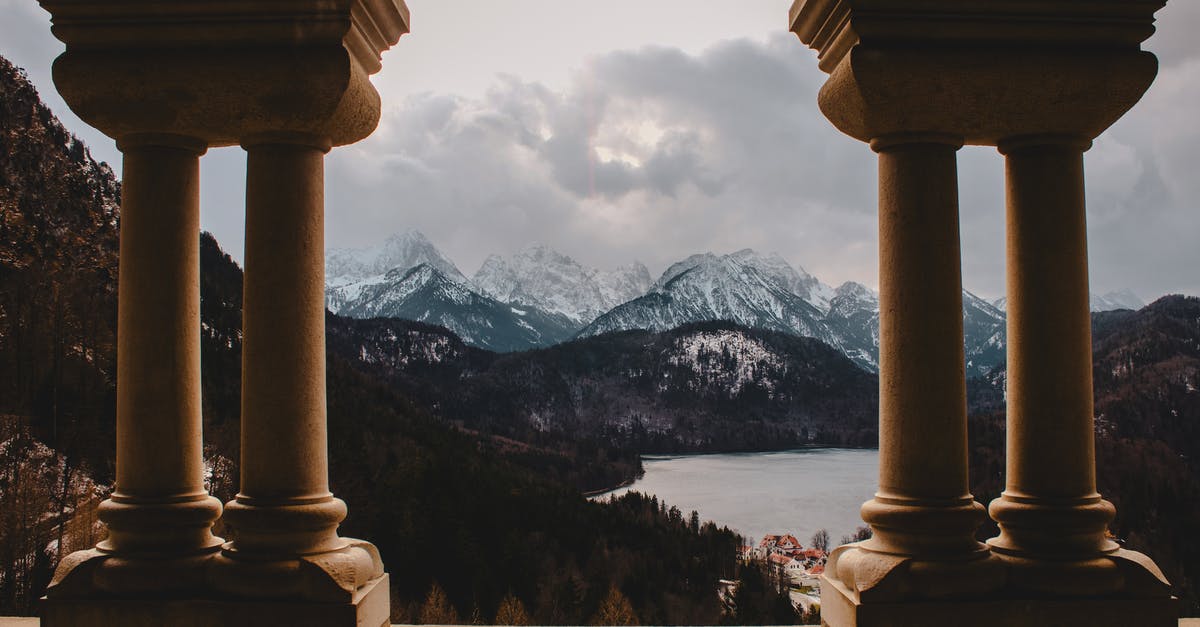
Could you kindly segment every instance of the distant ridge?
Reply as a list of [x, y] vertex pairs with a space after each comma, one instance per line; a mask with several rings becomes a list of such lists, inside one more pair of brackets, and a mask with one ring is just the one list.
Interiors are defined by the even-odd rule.
[[[329, 250], [326, 262], [326, 304], [332, 312], [355, 317], [390, 316], [442, 324], [460, 334], [466, 343], [491, 350], [514, 351], [549, 346], [573, 337], [588, 337], [615, 331], [639, 329], [665, 331], [688, 323], [725, 320], [749, 327], [815, 338], [835, 348], [860, 367], [873, 372], [878, 369], [879, 339], [879, 295], [860, 283], [848, 282], [834, 288], [775, 253], [763, 254], [749, 248], [722, 255], [709, 252], [692, 255], [669, 266], [655, 281], [638, 261], [611, 271], [590, 268], [544, 244], [533, 244], [510, 256], [490, 255], [470, 279], [422, 233], [412, 230], [391, 236], [373, 248]], [[983, 375], [1004, 360], [1006, 335], [1005, 298], [989, 302], [963, 290], [964, 351], [968, 376]], [[1143, 303], [1128, 289], [1091, 297], [1093, 311], [1140, 308]], [[424, 265], [428, 270], [406, 279], [408, 271]]]

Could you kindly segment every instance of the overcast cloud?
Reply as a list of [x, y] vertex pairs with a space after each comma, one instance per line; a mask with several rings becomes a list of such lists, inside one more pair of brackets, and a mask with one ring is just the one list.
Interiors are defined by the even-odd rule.
[[[875, 156], [866, 146], [838, 133], [816, 109], [816, 92], [824, 80], [811, 53], [792, 35], [782, 31], [787, 2], [759, 2], [781, 13], [771, 30], [754, 30], [749, 14], [731, 22], [745, 32], [712, 31], [707, 38], [641, 46], [633, 35], [619, 50], [591, 50], [574, 60], [522, 61], [459, 85], [430, 73], [426, 89], [417, 78], [382, 74], [377, 80], [386, 102], [380, 129], [363, 143], [334, 150], [327, 160], [327, 243], [332, 246], [365, 246], [403, 229], [420, 228], [469, 275], [490, 252], [507, 254], [536, 241], [550, 245], [588, 264], [611, 268], [638, 258], [656, 272], [686, 255], [701, 251], [728, 252], [745, 247], [777, 252], [832, 285], [850, 279], [877, 286]], [[1157, 82], [1138, 107], [1101, 138], [1086, 156], [1093, 291], [1130, 287], [1147, 301], [1167, 292], [1200, 293], [1200, 202], [1200, 117], [1193, 112], [1200, 99], [1200, 57], [1192, 38], [1200, 22], [1200, 3], [1177, 0], [1160, 13], [1160, 31], [1146, 46], [1160, 55], [1162, 66]], [[990, 298], [1003, 293], [1003, 162], [993, 149], [967, 148], [959, 154], [965, 287]], [[26, 68], [60, 117], [65, 110], [49, 83], [48, 66], [60, 47], [47, 33], [44, 13], [26, 0], [1, 0], [0, 53]], [[203, 161], [203, 222], [234, 255], [240, 258], [244, 157], [239, 149], [213, 150]], [[63, 120], [106, 160], [118, 157], [111, 144], [69, 115]], [[413, 0], [415, 50], [426, 44], [416, 38], [422, 4]], [[385, 68], [405, 54], [406, 37], [385, 59]], [[538, 1], [513, 1], [514, 8], [537, 8]], [[422, 58], [419, 65], [436, 69], [437, 58]]]

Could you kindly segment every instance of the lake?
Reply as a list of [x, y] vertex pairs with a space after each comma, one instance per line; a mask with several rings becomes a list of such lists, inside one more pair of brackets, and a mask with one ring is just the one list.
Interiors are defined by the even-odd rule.
[[739, 531], [755, 544], [766, 533], [792, 533], [806, 546], [817, 528], [827, 529], [833, 546], [863, 523], [858, 515], [861, 504], [873, 496], [878, 481], [878, 451], [857, 449], [805, 449], [793, 451], [669, 456], [643, 456], [645, 476], [631, 485], [600, 496], [619, 495], [631, 490], [652, 494], [681, 510], [686, 518], [692, 510], [699, 511], [702, 520], [711, 520]]

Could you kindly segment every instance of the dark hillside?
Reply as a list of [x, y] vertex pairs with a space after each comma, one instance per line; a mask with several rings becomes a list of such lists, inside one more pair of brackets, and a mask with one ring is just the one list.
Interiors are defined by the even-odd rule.
[[667, 332], [629, 331], [604, 334], [533, 351], [499, 355], [468, 348], [443, 330], [394, 319], [338, 320], [329, 318], [330, 349], [369, 368], [380, 368], [393, 386], [446, 419], [469, 428], [531, 443], [583, 439], [645, 453], [782, 449], [807, 445], [876, 446], [877, 379], [820, 341], [722, 322], [692, 323]]
[[86, 147], [59, 124], [20, 69], [0, 57], [0, 414], [23, 416], [37, 437], [55, 448], [83, 458], [99, 478], [113, 472], [106, 456], [91, 455], [92, 443], [111, 451], [114, 409], [113, 382], [115, 375], [116, 292], [119, 185], [108, 166], [92, 159]]

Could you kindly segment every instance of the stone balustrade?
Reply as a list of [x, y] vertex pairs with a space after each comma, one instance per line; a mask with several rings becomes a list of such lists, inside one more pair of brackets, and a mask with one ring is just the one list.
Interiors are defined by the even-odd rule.
[[[386, 625], [390, 618], [388, 580], [377, 550], [369, 543], [337, 536], [347, 506], [329, 492], [326, 425], [323, 278], [324, 231], [323, 158], [331, 147], [355, 142], [372, 133], [380, 117], [380, 98], [367, 77], [381, 68], [381, 54], [409, 29], [409, 13], [402, 0], [243, 0], [236, 2], [45, 0], [55, 34], [67, 47], [54, 64], [55, 85], [77, 116], [115, 139], [124, 158], [120, 263], [118, 343], [117, 474], [113, 496], [99, 508], [109, 536], [93, 549], [65, 557], [47, 591], [42, 618], [49, 627], [85, 625]], [[204, 491], [201, 449], [199, 274], [199, 158], [211, 146], [240, 145], [248, 152], [240, 492], [225, 508]], [[221, 516], [232, 535], [228, 543], [212, 535], [212, 524]]]
[[[879, 152], [880, 324], [880, 481], [877, 495], [861, 508], [875, 538], [834, 550], [822, 582], [822, 616], [827, 625], [960, 625], [968, 617], [974, 625], [1172, 625], [1176, 619], [1169, 584], [1149, 557], [1121, 549], [1104, 535], [1115, 509], [1096, 492], [1083, 165], [1083, 154], [1093, 140], [1137, 102], [1156, 76], [1157, 60], [1139, 45], [1153, 33], [1153, 16], [1166, 0], [1053, 0], [1042, 2], [931, 0], [795, 0], [790, 13], [791, 29], [818, 53], [818, 65], [830, 75], [817, 98], [822, 111], [836, 127]], [[973, 539], [984, 510], [967, 492], [966, 432], [959, 237], [955, 151], [964, 144], [997, 146], [1007, 161], [1007, 486], [989, 510], [1002, 532], [984, 546]]]

